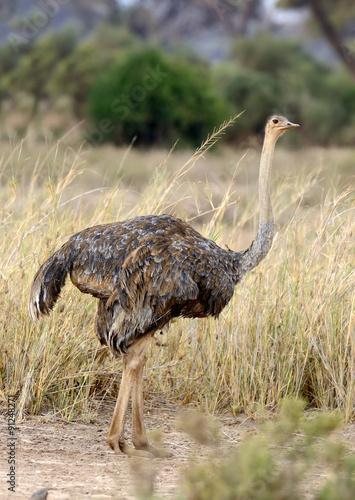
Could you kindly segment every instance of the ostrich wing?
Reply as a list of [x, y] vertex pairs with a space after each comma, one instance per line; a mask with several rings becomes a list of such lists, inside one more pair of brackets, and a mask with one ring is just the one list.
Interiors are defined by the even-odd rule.
[[199, 288], [192, 275], [192, 264], [186, 256], [169, 245], [164, 238], [156, 238], [153, 245], [144, 243], [129, 254], [122, 265], [118, 283], [108, 300], [100, 300], [96, 322], [97, 334], [101, 342], [109, 345], [113, 353], [118, 354], [126, 351], [136, 338], [161, 328], [173, 317], [186, 314], [186, 308], [190, 309], [198, 303]]

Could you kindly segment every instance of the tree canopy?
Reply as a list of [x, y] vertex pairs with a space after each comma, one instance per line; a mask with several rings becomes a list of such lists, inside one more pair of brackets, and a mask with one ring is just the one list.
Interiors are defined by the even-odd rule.
[[330, 43], [340, 59], [353, 77], [355, 79], [355, 55], [354, 38], [355, 16], [355, 3], [351, 0], [337, 0], [336, 2], [332, 0], [279, 0], [278, 5], [285, 7], [293, 7], [295, 8], [308, 6], [311, 10], [313, 17], [322, 33]]

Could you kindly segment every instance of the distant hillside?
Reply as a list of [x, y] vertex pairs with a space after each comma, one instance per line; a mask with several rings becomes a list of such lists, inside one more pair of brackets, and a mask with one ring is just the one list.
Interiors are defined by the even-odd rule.
[[119, 14], [119, 7], [115, 0], [54, 0], [50, 1], [46, 0], [1, 0], [0, 5], [0, 44], [4, 44], [8, 42], [16, 44], [16, 38], [20, 37], [23, 43], [26, 39], [29, 43], [49, 30], [59, 31], [68, 25], [73, 27], [78, 30], [79, 35], [84, 36], [90, 32], [100, 20], [111, 20], [117, 18]]

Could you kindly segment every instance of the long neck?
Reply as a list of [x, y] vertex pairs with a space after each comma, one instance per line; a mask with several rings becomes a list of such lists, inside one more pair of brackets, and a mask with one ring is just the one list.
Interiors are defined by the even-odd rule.
[[271, 170], [273, 158], [275, 143], [274, 141], [269, 141], [265, 138], [260, 161], [259, 180], [259, 227], [266, 224], [274, 223], [274, 221], [270, 196], [270, 190]]
[[239, 264], [238, 267], [241, 276], [258, 265], [262, 259], [266, 256], [270, 249], [272, 244], [274, 233], [274, 222], [270, 196], [270, 187], [271, 171], [275, 142], [274, 140], [270, 140], [267, 135], [265, 138], [260, 161], [259, 182], [259, 225], [257, 234], [250, 247], [240, 254]]

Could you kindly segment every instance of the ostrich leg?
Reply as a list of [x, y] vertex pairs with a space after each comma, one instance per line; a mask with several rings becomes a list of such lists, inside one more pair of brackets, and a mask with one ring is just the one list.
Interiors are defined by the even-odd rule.
[[[149, 452], [149, 445], [146, 439], [147, 447], [147, 452], [142, 449], [136, 449], [126, 444], [124, 436], [124, 427], [128, 406], [133, 389], [137, 383], [142, 387], [142, 378], [143, 368], [146, 361], [146, 351], [152, 336], [145, 336], [134, 343], [129, 349], [128, 353], [124, 356], [123, 363], [123, 368], [122, 379], [118, 396], [107, 440], [110, 447], [117, 455], [120, 451], [129, 456], [134, 456], [146, 458], [153, 458], [156, 456]], [[142, 442], [144, 434], [143, 411], [137, 417], [141, 419], [137, 428], [141, 430], [141, 434], [138, 433]], [[133, 435], [137, 435], [137, 431], [133, 431]]]
[[138, 368], [134, 375], [132, 394], [132, 441], [136, 450], [143, 450], [158, 458], [164, 458], [172, 456], [170, 452], [158, 449], [150, 445], [147, 439], [144, 425], [143, 402], [143, 393], [142, 380], [144, 365], [146, 361], [146, 350], [144, 353], [144, 358]]

